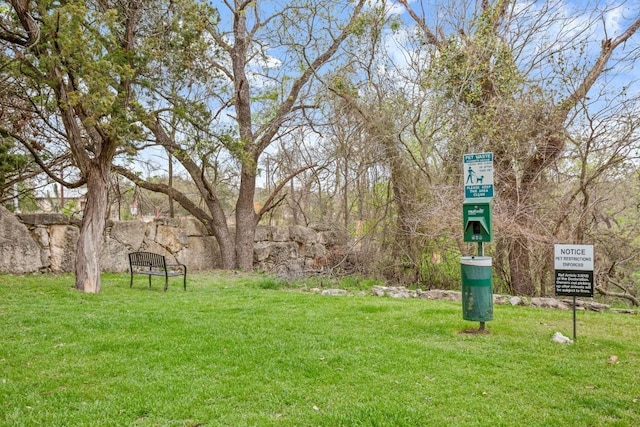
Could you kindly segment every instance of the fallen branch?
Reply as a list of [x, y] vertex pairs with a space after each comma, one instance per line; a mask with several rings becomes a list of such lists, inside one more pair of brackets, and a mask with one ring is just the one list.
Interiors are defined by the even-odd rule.
[[615, 292], [607, 290], [600, 286], [596, 286], [595, 289], [601, 294], [607, 296], [615, 297], [628, 300], [635, 306], [640, 306], [640, 299], [634, 295], [630, 294], [626, 288], [612, 279], [607, 277], [606, 280], [619, 288], [624, 290], [624, 292]]

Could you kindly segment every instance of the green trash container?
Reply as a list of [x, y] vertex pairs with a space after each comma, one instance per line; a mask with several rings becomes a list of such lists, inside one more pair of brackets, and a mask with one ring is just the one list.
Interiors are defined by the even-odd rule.
[[493, 320], [492, 267], [492, 258], [480, 256], [461, 257], [462, 298], [463, 316], [464, 320], [483, 322]]

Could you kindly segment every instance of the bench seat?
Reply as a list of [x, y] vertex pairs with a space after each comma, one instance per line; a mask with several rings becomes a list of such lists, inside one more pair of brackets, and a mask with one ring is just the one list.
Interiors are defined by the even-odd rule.
[[149, 287], [151, 287], [151, 276], [165, 277], [165, 283], [164, 290], [166, 291], [168, 287], [168, 277], [183, 276], [183, 287], [186, 292], [186, 283], [187, 267], [183, 264], [167, 264], [164, 256], [160, 254], [149, 252], [133, 252], [129, 254], [130, 276], [130, 288], [133, 284], [133, 276], [137, 274], [142, 275], [147, 275], [148, 279]]

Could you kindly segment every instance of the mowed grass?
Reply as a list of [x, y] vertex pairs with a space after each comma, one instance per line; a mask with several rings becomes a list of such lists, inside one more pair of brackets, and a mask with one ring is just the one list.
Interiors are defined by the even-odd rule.
[[212, 273], [190, 275], [186, 293], [180, 287], [180, 279], [173, 279], [166, 293], [159, 278], [149, 290], [144, 277], [137, 277], [131, 290], [127, 275], [103, 275], [102, 292], [94, 296], [72, 290], [73, 276], [0, 276], [0, 425], [7, 426], [629, 426], [640, 425], [640, 316], [606, 313], [578, 312], [578, 341], [572, 346], [550, 342], [554, 331], [572, 335], [572, 312], [517, 307], [495, 306], [494, 320], [488, 323], [489, 335], [460, 334], [478, 324], [463, 320], [459, 302], [390, 299], [371, 296], [325, 296], [301, 290], [279, 289], [276, 281], [261, 275]]

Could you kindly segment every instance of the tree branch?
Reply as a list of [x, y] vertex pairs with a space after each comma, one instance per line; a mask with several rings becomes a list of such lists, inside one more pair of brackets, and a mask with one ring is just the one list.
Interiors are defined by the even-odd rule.
[[291, 112], [294, 105], [298, 100], [299, 94], [303, 87], [322, 65], [328, 62], [332, 56], [336, 53], [339, 47], [351, 32], [361, 11], [367, 2], [363, 0], [359, 0], [355, 6], [354, 11], [349, 21], [341, 33], [336, 37], [325, 51], [316, 57], [293, 83], [288, 95], [285, 100], [279, 107], [273, 119], [255, 133], [260, 135], [254, 155], [259, 154], [270, 144], [274, 136], [279, 130], [287, 115]]
[[211, 218], [207, 213], [207, 212], [200, 208], [181, 192], [165, 184], [148, 182], [129, 170], [119, 165], [113, 165], [113, 171], [124, 177], [136, 185], [150, 191], [162, 193], [171, 197], [195, 217], [199, 219], [205, 226], [209, 230], [207, 222], [211, 222]]
[[37, 151], [30, 142], [19, 135], [12, 133], [4, 128], [0, 127], [0, 136], [7, 138], [11, 138], [17, 141], [25, 147], [31, 154], [34, 160], [46, 175], [59, 184], [68, 188], [78, 188], [85, 184], [86, 180], [84, 177], [75, 182], [68, 182], [58, 176], [50, 169], [49, 165], [54, 165], [63, 158], [68, 158], [68, 155], [62, 156], [48, 164], [43, 161]]
[[615, 297], [631, 301], [634, 306], [640, 306], [640, 299], [632, 295], [623, 287], [610, 278], [605, 279], [611, 283], [615, 285], [624, 289], [624, 292], [615, 292], [607, 290], [600, 286], [596, 286], [595, 289], [602, 295]]
[[425, 23], [424, 19], [420, 18], [416, 13], [409, 5], [407, 0], [397, 0], [397, 2], [404, 6], [405, 9], [410, 16], [414, 21], [420, 28], [425, 36], [426, 42], [437, 47], [441, 47], [442, 45], [441, 41], [438, 38], [429, 28]]
[[274, 200], [278, 194], [287, 183], [291, 181], [294, 177], [307, 170], [317, 167], [317, 164], [314, 164], [302, 167], [294, 171], [282, 180], [271, 193], [260, 210], [257, 215], [257, 222], [268, 212], [276, 207], [283, 201], [286, 196], [284, 195], [274, 202]]
[[607, 39], [602, 41], [600, 54], [594, 65], [580, 85], [565, 100], [560, 103], [555, 112], [555, 117], [558, 122], [565, 120], [570, 110], [578, 104], [581, 100], [585, 98], [587, 94], [600, 75], [605, 69], [606, 65], [616, 48], [631, 38], [640, 27], [640, 17], [635, 21], [619, 36], [613, 39]]

